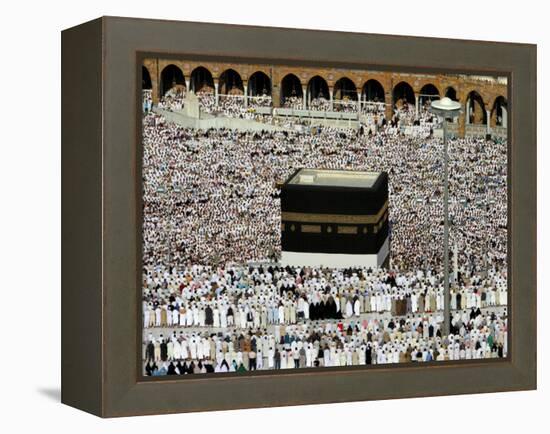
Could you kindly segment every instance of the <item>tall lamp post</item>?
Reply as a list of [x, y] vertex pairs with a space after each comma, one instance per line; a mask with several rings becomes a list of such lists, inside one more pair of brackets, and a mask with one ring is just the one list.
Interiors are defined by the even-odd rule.
[[450, 334], [450, 293], [449, 270], [449, 241], [448, 190], [449, 177], [448, 174], [448, 155], [447, 132], [447, 118], [453, 119], [458, 116], [461, 108], [461, 104], [446, 97], [436, 100], [432, 100], [430, 108], [431, 112], [442, 118], [443, 130], [443, 144], [444, 149], [443, 153], [444, 161], [444, 335]]

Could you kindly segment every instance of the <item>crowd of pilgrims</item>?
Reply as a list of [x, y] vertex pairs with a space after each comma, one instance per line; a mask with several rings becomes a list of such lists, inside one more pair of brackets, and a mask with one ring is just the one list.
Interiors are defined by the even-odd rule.
[[[227, 116], [234, 117], [242, 117], [248, 113], [250, 113], [250, 109], [257, 107], [272, 107], [272, 97], [265, 92], [260, 95], [252, 97], [249, 96], [246, 105], [244, 96], [242, 94], [220, 95], [216, 105], [215, 95], [209, 88], [199, 90], [197, 94], [201, 108], [205, 113], [222, 113]], [[158, 107], [169, 110], [180, 110], [184, 107], [186, 92], [185, 88], [179, 87], [174, 87], [165, 93], [159, 102]], [[340, 100], [334, 100], [332, 106], [332, 111], [354, 113], [358, 112], [358, 108], [357, 101], [349, 98], [345, 98]], [[330, 101], [321, 95], [310, 100], [306, 109], [317, 111], [329, 111], [331, 106]], [[289, 96], [284, 99], [282, 107], [297, 109], [303, 109], [303, 97]], [[371, 112], [383, 113], [384, 109], [383, 103], [381, 111], [378, 105], [371, 102], [361, 104], [361, 113], [373, 113]], [[151, 90], [148, 89], [143, 91], [144, 102], [143, 107], [144, 111], [150, 111], [152, 107], [151, 100]]]
[[[414, 106], [401, 99], [394, 107], [394, 115], [389, 119], [385, 119], [385, 104], [371, 101], [362, 103], [360, 112], [364, 126], [369, 134], [376, 134], [380, 129], [384, 129], [391, 133], [404, 132], [408, 135], [426, 137], [433, 133], [433, 129], [437, 123], [437, 119], [428, 110], [430, 100], [425, 100], [417, 114]], [[289, 127], [301, 123], [296, 119], [291, 122], [282, 122], [269, 113], [257, 113], [255, 108], [264, 107], [272, 107], [272, 98], [265, 92], [259, 96], [249, 97], [247, 105], [242, 94], [220, 95], [217, 103], [212, 89], [205, 87], [197, 93], [201, 110], [206, 113], [236, 118], [255, 120], [270, 124], [285, 125]], [[158, 103], [158, 108], [170, 111], [176, 111], [184, 108], [186, 92], [184, 87], [174, 87], [166, 92]], [[358, 111], [357, 101], [347, 98], [333, 101], [332, 111], [354, 113]], [[308, 109], [315, 111], [330, 111], [330, 101], [321, 95], [309, 101]], [[286, 108], [303, 109], [303, 98], [295, 96], [285, 98], [282, 106]], [[152, 99], [151, 90], [143, 90], [143, 110], [146, 114], [152, 110]]]
[[[333, 100], [332, 107], [332, 111], [340, 112], [357, 113], [358, 111], [358, 102], [347, 97], [342, 99]], [[331, 104], [330, 100], [321, 95], [310, 100], [307, 105], [307, 110], [318, 111], [331, 111]], [[303, 97], [300, 97], [293, 95], [284, 98], [282, 107], [298, 110], [304, 109], [303, 101]], [[361, 112], [367, 113], [372, 112], [373, 104], [361, 104]]]
[[204, 331], [171, 330], [167, 334], [148, 332], [143, 346], [144, 374], [149, 376], [164, 375], [179, 375], [215, 372], [242, 372], [258, 370], [369, 365], [398, 363], [499, 358], [507, 356], [507, 328], [505, 314], [483, 313], [478, 308], [453, 314], [450, 335], [444, 336], [441, 332], [441, 318], [435, 315], [328, 321], [310, 321], [295, 325], [275, 325], [270, 331], [266, 328], [254, 328], [242, 329], [230, 327], [224, 329]]
[[[233, 267], [213, 269], [196, 265], [184, 272], [161, 273], [145, 278], [143, 292], [143, 328], [160, 327], [221, 327], [236, 326], [243, 329], [281, 324], [296, 324], [302, 321], [359, 317], [363, 314], [388, 312], [395, 316], [434, 312], [443, 310], [443, 291], [438, 276], [420, 271], [397, 274], [381, 268], [369, 269], [337, 269], [282, 267], [275, 265], [243, 268]], [[490, 276], [486, 279], [472, 277], [465, 282], [460, 273], [451, 297], [451, 308], [455, 310], [501, 306], [506, 305], [507, 297], [506, 281], [498, 281], [498, 276]], [[497, 286], [487, 286], [493, 283]]]
[[[435, 329], [440, 330], [434, 313], [442, 310], [443, 192], [441, 140], [430, 135], [403, 135], [398, 123], [409, 122], [411, 107], [401, 106], [387, 123], [381, 109], [370, 106], [376, 129], [363, 125], [361, 129], [320, 127], [311, 130], [271, 132], [247, 132], [222, 129], [191, 130], [166, 121], [163, 117], [146, 109], [143, 119], [143, 217], [143, 288], [144, 327], [184, 327], [194, 332], [182, 331], [177, 340], [205, 339], [224, 348], [241, 333], [247, 340], [253, 331], [264, 340], [275, 334], [272, 328], [287, 328], [291, 339], [305, 344], [316, 331], [307, 327], [344, 321], [346, 333], [342, 346], [376, 349], [372, 363], [389, 359], [389, 344], [412, 349], [401, 357], [420, 359], [456, 358], [451, 338], [457, 339], [460, 358], [501, 356], [505, 350], [506, 316], [479, 310], [506, 304], [507, 256], [506, 143], [478, 138], [452, 139], [449, 144], [451, 265], [457, 252], [458, 273], [454, 278], [451, 307], [461, 316], [475, 312], [475, 318], [463, 322], [453, 335], [419, 340], [398, 327], [388, 329], [388, 322], [377, 324], [378, 335], [361, 321], [368, 321], [366, 314], [376, 313], [395, 316], [394, 325], [414, 320], [415, 315], [427, 315]], [[378, 269], [339, 270], [280, 268], [275, 263], [269, 268], [246, 265], [278, 259], [280, 252], [280, 201], [276, 181], [283, 181], [298, 167], [379, 171], [388, 171], [391, 249], [391, 272]], [[240, 370], [239, 358], [217, 362], [218, 352], [208, 360], [193, 359], [193, 370]], [[379, 344], [361, 337], [370, 331], [374, 336], [397, 333], [400, 339]], [[198, 94], [201, 105], [211, 111], [219, 110], [211, 93]], [[143, 342], [146, 347], [174, 341], [157, 337]], [[217, 326], [234, 331], [211, 333], [207, 330]], [[422, 126], [433, 121], [424, 109]], [[328, 366], [316, 356], [314, 366]], [[161, 363], [158, 372], [174, 370]], [[415, 335], [419, 324], [407, 323]], [[350, 340], [347, 331], [353, 322]], [[252, 369], [243, 361], [243, 369]]]
[[[205, 131], [187, 129], [168, 122], [153, 112], [144, 117], [144, 155], [143, 159], [145, 266], [173, 263], [179, 264], [242, 263], [265, 260], [280, 252], [280, 201], [275, 182], [284, 180], [298, 167], [387, 171], [389, 175], [389, 201], [391, 234], [392, 268], [399, 270], [427, 269], [441, 265], [443, 218], [441, 144], [440, 139], [411, 137], [379, 131], [376, 135], [361, 135], [352, 129], [319, 128], [314, 131], [243, 132], [220, 129]], [[481, 270], [485, 259], [499, 271], [505, 270], [507, 222], [506, 203], [506, 144], [477, 138], [453, 139], [449, 147], [451, 245], [457, 245], [460, 265], [471, 271]]]

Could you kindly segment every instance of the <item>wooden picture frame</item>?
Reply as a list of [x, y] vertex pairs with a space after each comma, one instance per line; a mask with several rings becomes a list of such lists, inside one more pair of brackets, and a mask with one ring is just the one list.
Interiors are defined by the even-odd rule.
[[[536, 389], [536, 45], [473, 41], [202, 23], [104, 17], [62, 31], [62, 402], [102, 417], [293, 405]], [[151, 381], [142, 377], [137, 355], [141, 352], [140, 261], [141, 188], [139, 80], [143, 58], [153, 55], [223, 61], [283, 63], [287, 65], [331, 65], [335, 67], [388, 69], [409, 72], [459, 72], [471, 74], [501, 74], [508, 77], [509, 278], [509, 356], [504, 360], [451, 361], [425, 365], [355, 367], [273, 373], [268, 371], [244, 376], [225, 375]]]

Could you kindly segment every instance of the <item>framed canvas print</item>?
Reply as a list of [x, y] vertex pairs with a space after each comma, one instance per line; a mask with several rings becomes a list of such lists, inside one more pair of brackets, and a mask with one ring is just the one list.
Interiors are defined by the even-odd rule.
[[533, 389], [536, 382], [536, 45], [403, 37], [352, 33], [105, 17], [62, 32], [62, 402], [103, 417]]

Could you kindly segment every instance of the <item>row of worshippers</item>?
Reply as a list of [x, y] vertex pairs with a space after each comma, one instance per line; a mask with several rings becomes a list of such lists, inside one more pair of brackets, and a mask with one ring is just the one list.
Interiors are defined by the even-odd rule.
[[197, 369], [201, 363], [212, 365], [214, 372], [226, 372], [230, 371], [324, 367], [451, 360], [464, 360], [507, 357], [507, 329], [505, 314], [501, 317], [495, 313], [483, 314], [477, 308], [453, 315], [451, 334], [442, 337], [440, 319], [433, 316], [356, 322], [321, 323], [277, 328], [272, 334], [264, 330], [235, 331], [215, 334], [174, 332], [166, 340], [161, 334], [157, 339], [150, 333], [144, 346], [144, 363], [146, 375], [163, 375], [155, 371], [161, 364], [178, 362], [189, 367], [192, 362]]
[[[223, 96], [219, 96], [217, 105], [214, 94], [202, 91], [198, 93], [199, 99], [199, 106], [204, 112], [214, 114], [221, 114], [230, 117], [268, 120], [268, 117], [263, 117], [251, 116], [251, 109], [258, 107], [267, 107], [271, 106], [271, 96], [264, 94], [254, 97], [249, 97], [246, 106], [242, 95]], [[185, 100], [187, 93], [183, 86], [179, 85], [166, 91], [157, 104], [157, 108], [172, 111], [182, 110], [185, 105]], [[152, 101], [152, 92], [150, 88], [142, 90], [144, 114], [150, 112], [153, 106]]]
[[[144, 292], [143, 305], [143, 327], [237, 327], [241, 328], [260, 327], [276, 324], [295, 324], [302, 321], [325, 319], [349, 318], [372, 312], [389, 312], [393, 315], [403, 316], [408, 314], [441, 311], [443, 307], [443, 291], [440, 283], [429, 276], [425, 279], [417, 273], [412, 276], [390, 273], [382, 269], [356, 269], [345, 278], [346, 270], [333, 272], [325, 278], [320, 279], [314, 268], [308, 271], [308, 275], [291, 267], [284, 268], [284, 272], [277, 272], [277, 267], [259, 268], [231, 268], [226, 278], [220, 277], [225, 273], [222, 269], [206, 274], [204, 268], [195, 268], [187, 271], [185, 278], [177, 287], [150, 282]], [[456, 310], [507, 304], [507, 291], [504, 281], [497, 288], [480, 286], [483, 282], [479, 279], [474, 279], [472, 287], [453, 290], [451, 300], [451, 309]], [[226, 285], [234, 289], [223, 289]]]

